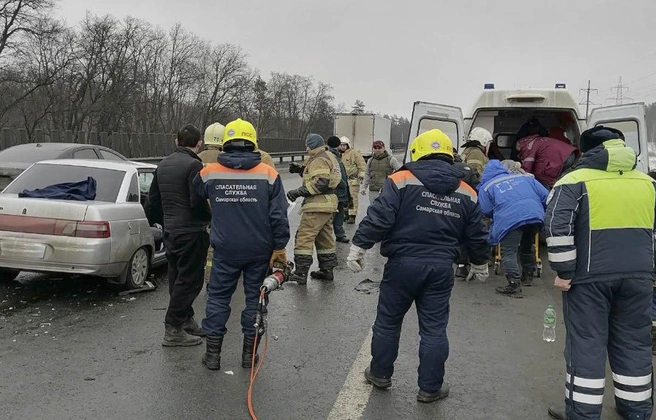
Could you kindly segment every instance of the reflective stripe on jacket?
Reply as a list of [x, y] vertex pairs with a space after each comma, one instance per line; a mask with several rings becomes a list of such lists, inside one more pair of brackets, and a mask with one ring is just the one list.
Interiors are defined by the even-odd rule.
[[358, 179], [364, 179], [366, 168], [366, 163], [363, 157], [360, 152], [354, 149], [350, 148], [343, 152], [342, 157], [342, 161], [346, 169], [350, 184], [359, 184]]
[[[338, 203], [334, 189], [338, 186], [341, 181], [341, 172], [339, 168], [339, 164], [334, 156], [324, 147], [309, 150], [303, 173], [303, 184], [312, 195], [304, 198], [300, 212], [324, 212], [333, 213], [337, 211]], [[323, 194], [323, 190], [328, 183], [329, 190]]]
[[[194, 180], [194, 185], [199, 194], [210, 200], [212, 212], [211, 243], [215, 252], [237, 261], [255, 261], [269, 258], [274, 249], [284, 249], [290, 238], [289, 226], [287, 212], [288, 204], [280, 177], [276, 170], [260, 162], [258, 157], [248, 157], [256, 153], [228, 153], [220, 155], [223, 162], [246, 161], [245, 169], [235, 169], [219, 163], [208, 164]], [[247, 165], [251, 162], [253, 166]]]
[[635, 170], [636, 162], [636, 153], [621, 140], [610, 140], [584, 154], [574, 169], [557, 182], [549, 196], [545, 227], [550, 265], [563, 279], [573, 279], [573, 283], [585, 283], [612, 280], [619, 278], [654, 278], [654, 239], [656, 200], [656, 190], [654, 180], [647, 175]]
[[382, 241], [380, 254], [391, 259], [413, 260], [419, 263], [435, 263], [449, 265], [456, 261], [463, 244], [472, 263], [481, 264], [486, 261], [489, 248], [486, 239], [487, 233], [482, 222], [482, 215], [478, 205], [476, 192], [461, 180], [463, 173], [451, 164], [437, 160], [421, 160], [406, 165], [389, 177], [384, 184], [380, 196], [368, 207], [366, 216], [359, 225], [356, 233], [353, 238], [353, 244], [368, 250], [376, 243]]

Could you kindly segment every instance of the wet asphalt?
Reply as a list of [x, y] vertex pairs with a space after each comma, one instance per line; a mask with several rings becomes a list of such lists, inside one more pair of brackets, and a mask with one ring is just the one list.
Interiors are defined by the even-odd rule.
[[[307, 287], [290, 284], [272, 294], [269, 309], [269, 346], [263, 367], [257, 379], [253, 394], [255, 411], [259, 419], [327, 419], [330, 413], [336, 419], [546, 419], [549, 404], [562, 404], [564, 396], [563, 326], [560, 294], [552, 288], [554, 274], [547, 266], [544, 248], [545, 270], [533, 288], [524, 288], [524, 299], [513, 299], [494, 294], [494, 288], [506, 282], [502, 277], [492, 275], [486, 283], [456, 281], [451, 300], [451, 315], [448, 332], [450, 347], [446, 378], [452, 389], [448, 399], [427, 405], [415, 402], [418, 341], [417, 317], [413, 307], [406, 317], [391, 390], [381, 391], [365, 387], [366, 392], [346, 391], [348, 407], [334, 408], [338, 396], [352, 376], [361, 389], [364, 381], [359, 371], [349, 374], [361, 348], [368, 350], [367, 337], [375, 317], [378, 290], [356, 291], [359, 283], [368, 279], [379, 282], [385, 259], [370, 250], [363, 273], [353, 274], [345, 266], [349, 244], [337, 244], [340, 263], [334, 282], [309, 281]], [[244, 305], [241, 289], [233, 297], [233, 311], [224, 343], [221, 371], [208, 371], [199, 363], [205, 347], [163, 348], [160, 344], [164, 329], [163, 320], [168, 299], [165, 269], [154, 270], [151, 281], [160, 287], [154, 291], [119, 297], [120, 288], [89, 277], [73, 278], [22, 273], [17, 282], [0, 282], [0, 419], [250, 419], [246, 403], [249, 371], [240, 367], [241, 337], [239, 314]], [[558, 307], [557, 342], [542, 342], [542, 313], [550, 302]], [[614, 412], [612, 381], [608, 381], [603, 419], [620, 419]], [[286, 189], [300, 186], [300, 178], [282, 171]], [[204, 289], [195, 304], [198, 321], [203, 317], [206, 295]], [[290, 220], [293, 234], [300, 218], [294, 210]], [[369, 199], [362, 198], [359, 218], [363, 217]], [[288, 247], [289, 256], [293, 254], [293, 238]], [[356, 226], [346, 225], [351, 236]]]

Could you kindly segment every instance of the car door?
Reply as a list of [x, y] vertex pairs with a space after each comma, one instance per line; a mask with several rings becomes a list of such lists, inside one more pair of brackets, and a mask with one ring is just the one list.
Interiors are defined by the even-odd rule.
[[646, 110], [644, 103], [637, 103], [596, 108], [592, 110], [587, 122], [587, 128], [593, 128], [601, 125], [614, 128], [620, 130], [624, 134], [627, 145], [633, 148], [638, 156], [636, 169], [646, 173], [656, 170], [656, 149], [648, 140], [645, 114]]
[[415, 102], [413, 108], [410, 129], [408, 145], [404, 159], [404, 163], [410, 162], [410, 146], [415, 138], [420, 134], [432, 129], [439, 129], [447, 135], [453, 141], [453, 146], [457, 149], [464, 141], [464, 117], [461, 109], [453, 106], [422, 102]]

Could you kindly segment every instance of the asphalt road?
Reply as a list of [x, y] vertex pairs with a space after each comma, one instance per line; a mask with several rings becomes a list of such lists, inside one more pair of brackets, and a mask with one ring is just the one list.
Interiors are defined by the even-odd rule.
[[[258, 419], [547, 419], [547, 405], [562, 403], [564, 396], [563, 326], [560, 295], [551, 286], [554, 275], [546, 266], [543, 275], [532, 288], [525, 288], [525, 299], [512, 299], [494, 294], [494, 288], [506, 280], [494, 275], [485, 284], [457, 282], [451, 301], [451, 318], [449, 326], [450, 356], [447, 365], [447, 380], [451, 386], [451, 397], [439, 403], [424, 405], [415, 401], [418, 334], [416, 315], [412, 309], [406, 316], [393, 386], [388, 392], [375, 390], [364, 382], [362, 372], [369, 360], [370, 327], [375, 317], [377, 290], [366, 293], [354, 289], [364, 279], [380, 280], [384, 259], [374, 252], [368, 252], [365, 271], [354, 276], [344, 265], [349, 244], [338, 244], [339, 267], [333, 284], [310, 280], [306, 287], [290, 284], [271, 294], [269, 351], [255, 386], [254, 403]], [[246, 402], [249, 372], [240, 367], [241, 335], [238, 315], [243, 307], [243, 292], [237, 291], [222, 355], [222, 369], [216, 373], [206, 370], [200, 362], [205, 345], [191, 348], [162, 348], [163, 320], [168, 298], [164, 270], [155, 271], [152, 280], [160, 286], [156, 291], [121, 298], [117, 288], [91, 278], [60, 278], [23, 273], [16, 283], [0, 284], [0, 419], [249, 419]], [[548, 303], [557, 304], [559, 317], [556, 343], [542, 342], [542, 314]], [[612, 381], [607, 381], [604, 419], [620, 418], [614, 412]], [[203, 290], [195, 305], [198, 319], [202, 318], [206, 296]], [[301, 179], [284, 173], [286, 189], [298, 186]], [[294, 212], [291, 222], [294, 232], [300, 217]], [[361, 200], [360, 219], [369, 200]], [[356, 227], [347, 225], [351, 235]], [[287, 251], [293, 255], [291, 242]]]

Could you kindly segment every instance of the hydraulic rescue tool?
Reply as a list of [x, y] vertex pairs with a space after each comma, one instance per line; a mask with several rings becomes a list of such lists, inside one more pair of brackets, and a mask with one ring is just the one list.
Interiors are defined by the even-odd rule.
[[[268, 336], [267, 331], [268, 321], [267, 319], [268, 311], [267, 307], [269, 299], [269, 295], [273, 290], [281, 289], [282, 285], [291, 277], [294, 265], [291, 261], [283, 264], [279, 263], [274, 264], [271, 274], [265, 278], [260, 289], [260, 293], [254, 326], [256, 330], [253, 351], [253, 357], [251, 364], [250, 382], [247, 397], [247, 403], [250, 415], [253, 420], [257, 420], [252, 403], [252, 393], [255, 380], [261, 368], [265, 358], [268, 347]], [[256, 361], [257, 349], [258, 343], [263, 336], [264, 338], [264, 348], [258, 364]]]

